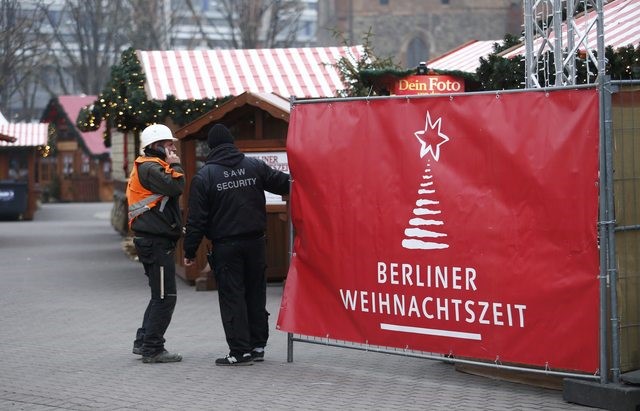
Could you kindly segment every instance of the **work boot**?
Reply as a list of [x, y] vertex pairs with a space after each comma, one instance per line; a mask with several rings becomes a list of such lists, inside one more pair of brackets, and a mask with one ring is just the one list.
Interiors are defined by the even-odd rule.
[[161, 352], [152, 356], [143, 356], [142, 361], [144, 363], [162, 363], [179, 362], [182, 360], [182, 356], [177, 353], [171, 353], [165, 350]]

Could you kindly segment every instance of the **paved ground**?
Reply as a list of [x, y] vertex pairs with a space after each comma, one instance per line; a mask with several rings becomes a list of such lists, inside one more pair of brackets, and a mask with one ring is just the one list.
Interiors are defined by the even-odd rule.
[[182, 352], [184, 361], [176, 364], [144, 364], [131, 353], [132, 341], [149, 297], [149, 292], [139, 263], [129, 260], [121, 250], [120, 237], [109, 225], [110, 204], [46, 204], [37, 213], [34, 221], [16, 222], [0, 221], [0, 279], [3, 292], [0, 298], [0, 410], [356, 410], [591, 410], [562, 400], [562, 392], [485, 378], [456, 371], [452, 365], [441, 362], [309, 344], [295, 343], [293, 363], [286, 362], [286, 334], [274, 329], [281, 295], [281, 285], [272, 285], [267, 289], [272, 333], [265, 362], [248, 367], [215, 367], [212, 361], [227, 351], [220, 321], [216, 291], [199, 292], [179, 279], [178, 301], [173, 321], [166, 335], [168, 349]]

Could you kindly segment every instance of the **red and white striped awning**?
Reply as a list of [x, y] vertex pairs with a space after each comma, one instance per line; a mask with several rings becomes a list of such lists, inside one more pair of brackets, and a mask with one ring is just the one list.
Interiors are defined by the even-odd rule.
[[[616, 0], [608, 2], [603, 8], [604, 40], [605, 46], [610, 46], [614, 49], [630, 45], [637, 46], [640, 42], [640, 0]], [[580, 50], [597, 50], [597, 31], [594, 23], [598, 13], [591, 11], [579, 17], [574, 19], [575, 28], [583, 33], [589, 32], [585, 39], [586, 43], [586, 49], [584, 42], [578, 46]], [[505, 52], [503, 57], [510, 58], [525, 54], [525, 46], [521, 45], [515, 49]], [[539, 37], [534, 40], [534, 50], [538, 50], [543, 42], [543, 38]], [[567, 28], [566, 22], [562, 22], [562, 27], [563, 39], [566, 38]], [[551, 32], [548, 39], [552, 42], [555, 37]], [[548, 48], [547, 44], [544, 48]]]
[[334, 97], [337, 91], [345, 88], [339, 76], [338, 70], [333, 66], [342, 56], [354, 61], [362, 57], [364, 51], [362, 46], [345, 47], [283, 48], [267, 49], [158, 51], [136, 51], [146, 78], [146, 92], [149, 99], [165, 100], [168, 95], [173, 95], [179, 100], [186, 100], [235, 96], [247, 91], [259, 93], [273, 93], [286, 98], [293, 96], [300, 98], [327, 97]]
[[0, 139], [0, 147], [34, 147], [46, 145], [48, 140], [48, 123], [7, 123], [3, 124], [0, 124], [0, 136], [5, 137]]
[[480, 64], [480, 57], [485, 57], [492, 53], [495, 43], [502, 44], [502, 40], [486, 40], [482, 41], [476, 40], [472, 40], [442, 55], [427, 62], [427, 67], [431, 69], [442, 70], [456, 70], [464, 72], [474, 73]]

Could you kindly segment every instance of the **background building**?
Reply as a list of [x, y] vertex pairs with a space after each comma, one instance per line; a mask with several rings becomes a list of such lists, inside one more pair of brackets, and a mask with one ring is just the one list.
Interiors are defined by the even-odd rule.
[[323, 0], [318, 3], [318, 25], [317, 40], [319, 45], [335, 44], [334, 29], [344, 34], [346, 40], [352, 44], [359, 44], [370, 29], [373, 36], [370, 40], [377, 57], [392, 57], [395, 62], [406, 68], [417, 66], [420, 61], [427, 61], [438, 56], [471, 40], [485, 40], [502, 39], [506, 33], [517, 34], [522, 31], [523, 12], [521, 0]]

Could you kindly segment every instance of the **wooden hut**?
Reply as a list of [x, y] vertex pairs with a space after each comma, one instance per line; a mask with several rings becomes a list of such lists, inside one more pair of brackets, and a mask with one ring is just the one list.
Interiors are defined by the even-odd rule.
[[43, 155], [47, 154], [48, 124], [42, 123], [0, 123], [0, 218], [18, 218], [26, 220], [32, 220], [36, 211], [41, 190], [40, 177], [37, 170]]
[[110, 149], [103, 144], [104, 125], [94, 131], [84, 132], [80, 131], [76, 125], [76, 120], [81, 109], [95, 101], [97, 96], [75, 95], [63, 95], [51, 99], [43, 112], [42, 120], [52, 124], [52, 139], [55, 143], [55, 155], [42, 162], [42, 185], [48, 187], [49, 195], [60, 201], [71, 202], [88, 202], [111, 201], [113, 196], [113, 183], [111, 173]]
[[[191, 179], [204, 162], [209, 151], [206, 140], [209, 129], [215, 124], [220, 123], [228, 127], [234, 136], [238, 148], [247, 155], [260, 158], [275, 168], [288, 173], [288, 165], [286, 153], [286, 137], [288, 128], [290, 105], [288, 100], [271, 93], [244, 92], [176, 131], [175, 135], [180, 141], [180, 149], [185, 170], [187, 182], [185, 193], [189, 192]], [[265, 193], [267, 200], [267, 281], [282, 281], [286, 276], [288, 268], [288, 248], [289, 238], [287, 205], [283, 197]], [[197, 255], [197, 264], [178, 271], [187, 281], [195, 281], [197, 289], [215, 289], [215, 282], [209, 272], [205, 269], [207, 265], [206, 254], [209, 248], [208, 241], [203, 241]], [[178, 246], [178, 253], [181, 261], [182, 246]]]
[[[198, 156], [196, 152], [208, 129], [202, 123], [210, 124], [209, 116], [224, 120], [240, 138], [239, 144], [245, 153], [279, 153], [276, 158], [283, 158], [288, 118], [288, 97], [311, 98], [332, 97], [345, 88], [335, 63], [344, 58], [354, 63], [365, 54], [362, 46], [347, 47], [317, 47], [272, 49], [135, 51], [136, 71], [126, 86], [139, 88], [138, 80], [143, 77], [146, 99], [156, 102], [196, 103], [205, 99], [233, 100], [228, 104], [224, 104], [186, 125], [170, 115], [162, 122], [181, 137], [180, 154], [184, 166], [191, 167]], [[114, 203], [111, 222], [115, 229], [126, 236], [130, 234], [127, 225], [127, 206], [125, 190], [131, 167], [139, 150], [138, 131], [110, 130], [114, 185]], [[201, 275], [194, 270], [182, 267], [182, 255], [177, 255], [177, 274], [192, 284]], [[283, 264], [272, 261], [269, 278], [277, 278]], [[186, 209], [186, 196], [182, 196], [181, 205]], [[276, 107], [281, 111], [274, 115], [270, 113]], [[281, 246], [283, 250], [288, 246], [283, 242]], [[101, 104], [117, 103], [108, 101]], [[284, 219], [284, 214], [277, 218]], [[244, 136], [261, 136], [252, 138]]]

